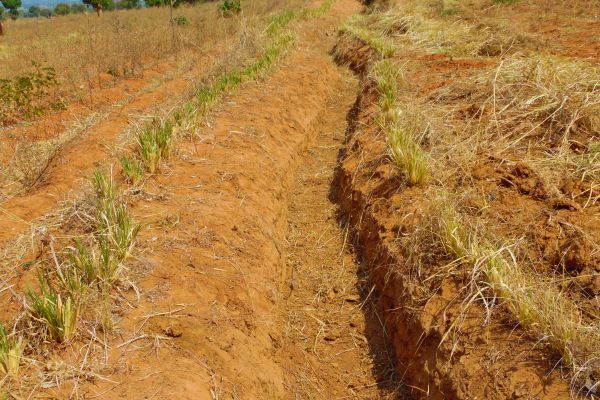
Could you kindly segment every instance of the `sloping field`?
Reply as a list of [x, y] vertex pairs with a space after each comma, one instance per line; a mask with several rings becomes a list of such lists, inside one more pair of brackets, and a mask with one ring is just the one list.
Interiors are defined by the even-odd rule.
[[[600, 146], [599, 5], [593, 1], [387, 1], [241, 1], [243, 12], [222, 17], [211, 4], [174, 10], [192, 24], [161, 26], [153, 32], [147, 18], [163, 19], [168, 9], [108, 13], [95, 23], [97, 45], [114, 36], [110, 26], [147, 34], [134, 40], [141, 46], [151, 39], [164, 53], [132, 52], [138, 72], [106, 75], [105, 64], [81, 59], [89, 68], [72, 80], [89, 79], [88, 96], [62, 82], [64, 105], [36, 115], [6, 118], [1, 132], [0, 265], [0, 398], [165, 399], [547, 399], [594, 398], [600, 394], [600, 246]], [[81, 22], [75, 18], [43, 22], [41, 29], [59, 31], [77, 43]], [[7, 23], [7, 32], [23, 32], [4, 58], [24, 50], [29, 21]], [[122, 62], [129, 49], [122, 46], [104, 56]], [[49, 58], [58, 72], [67, 71], [60, 58]], [[41, 39], [33, 43], [50, 52], [51, 43]]]
[[[596, 395], [599, 369], [598, 304], [598, 159], [600, 87], [597, 46], [598, 23], [591, 17], [599, 5], [580, 1], [574, 9], [565, 10], [566, 3], [520, 2], [510, 4], [474, 2], [470, 5], [406, 1], [356, 16], [343, 27], [335, 58], [354, 69], [363, 82], [352, 116], [351, 129], [338, 176], [338, 200], [352, 220], [365, 262], [370, 265], [386, 327], [394, 343], [400, 371], [419, 398], [565, 398]], [[546, 31], [543, 18], [552, 18], [555, 29]]]

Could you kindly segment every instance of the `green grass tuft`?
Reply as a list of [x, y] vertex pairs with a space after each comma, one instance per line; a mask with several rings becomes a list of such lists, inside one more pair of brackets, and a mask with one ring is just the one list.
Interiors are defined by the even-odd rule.
[[18, 339], [9, 335], [6, 330], [3, 324], [0, 323], [0, 369], [5, 375], [16, 376], [18, 372], [23, 352], [24, 346], [23, 340], [20, 336]]
[[31, 289], [27, 290], [27, 296], [31, 304], [31, 310], [33, 317], [44, 324], [50, 337], [54, 340], [60, 343], [68, 342], [75, 335], [79, 317], [80, 305], [80, 299], [67, 296], [64, 299], [51, 285], [46, 278], [40, 275], [39, 277], [40, 293], [36, 292]]
[[139, 160], [135, 158], [130, 158], [126, 156], [122, 156], [120, 159], [123, 175], [128, 182], [134, 185], [140, 182], [143, 177], [144, 173], [144, 164]]
[[158, 169], [161, 160], [170, 157], [172, 151], [173, 129], [173, 123], [169, 121], [166, 121], [155, 124], [150, 124], [140, 131], [137, 136], [137, 141], [141, 158], [145, 168], [150, 174], [154, 174]]

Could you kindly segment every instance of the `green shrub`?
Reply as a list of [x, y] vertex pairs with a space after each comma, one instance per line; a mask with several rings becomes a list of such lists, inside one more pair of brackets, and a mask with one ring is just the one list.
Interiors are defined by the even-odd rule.
[[41, 66], [40, 64], [34, 63], [32, 72], [25, 73], [12, 79], [0, 79], [0, 124], [5, 124], [15, 122], [24, 116], [26, 118], [30, 118], [42, 115], [45, 111], [62, 107], [63, 104], [59, 100], [50, 98], [51, 90], [58, 86], [58, 82], [56, 78], [56, 73], [53, 68]]
[[232, 16], [232, 15], [240, 13], [242, 9], [240, 0], [224, 0], [222, 4], [219, 7], [219, 12], [220, 10], [222, 16]]
[[189, 24], [189, 23], [186, 17], [184, 16], [178, 16], [173, 18], [173, 22], [177, 25], [180, 26], [185, 26]]

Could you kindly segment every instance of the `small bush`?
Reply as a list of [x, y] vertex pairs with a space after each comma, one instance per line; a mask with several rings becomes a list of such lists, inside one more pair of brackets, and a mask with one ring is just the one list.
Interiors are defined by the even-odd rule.
[[56, 73], [53, 68], [41, 66], [40, 64], [34, 63], [32, 72], [22, 74], [12, 79], [0, 79], [0, 124], [4, 124], [11, 123], [18, 120], [24, 116], [30, 118], [42, 115], [46, 110], [58, 108], [62, 107], [62, 103], [58, 100], [49, 99], [52, 89], [56, 88], [58, 84], [56, 77]]
[[232, 16], [232, 15], [240, 13], [242, 9], [240, 0], [224, 0], [222, 4], [219, 7], [219, 12], [220, 10], [222, 16]]
[[189, 23], [186, 17], [184, 16], [178, 16], [173, 18], [173, 22], [177, 25], [180, 26], [185, 26], [189, 24]]

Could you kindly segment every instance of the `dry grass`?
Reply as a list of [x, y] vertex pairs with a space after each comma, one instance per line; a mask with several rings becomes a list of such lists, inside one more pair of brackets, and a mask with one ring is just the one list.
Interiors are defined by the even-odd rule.
[[469, 265], [471, 288], [465, 304], [469, 304], [476, 299], [482, 300], [488, 310], [495, 301], [505, 307], [519, 324], [531, 332], [536, 338], [547, 343], [562, 356], [562, 362], [574, 372], [575, 379], [579, 378], [588, 379], [600, 366], [600, 332], [597, 325], [586, 324], [578, 307], [548, 279], [518, 265], [510, 246], [496, 246], [486, 239], [482, 232], [467, 228], [447, 196], [443, 196], [438, 199], [438, 232], [440, 240], [446, 250], [460, 262]]
[[[500, 305], [536, 340], [545, 344], [562, 357], [562, 364], [570, 370], [575, 388], [596, 391], [597, 373], [600, 367], [600, 336], [598, 316], [590, 316], [572, 293], [565, 293], [557, 281], [533, 271], [528, 258], [516, 256], [528, 252], [533, 244], [525, 237], [517, 244], [509, 246], [501, 239], [491, 235], [493, 228], [482, 210], [493, 205], [484, 197], [482, 209], [471, 209], [463, 214], [458, 212], [458, 192], [469, 190], [467, 185], [474, 180], [469, 167], [491, 156], [511, 159], [538, 158], [536, 167], [544, 163], [558, 179], [569, 175], [568, 169], [582, 180], [598, 182], [600, 167], [598, 137], [600, 133], [600, 71], [588, 62], [540, 54], [520, 55], [516, 32], [512, 35], [504, 35], [484, 25], [474, 25], [440, 12], [453, 5], [446, 2], [414, 2], [409, 1], [396, 8], [362, 17], [374, 31], [399, 49], [478, 58], [499, 55], [497, 68], [478, 68], [442, 76], [449, 80], [460, 75], [460, 81], [445, 85], [441, 90], [431, 90], [426, 103], [410, 90], [411, 73], [426, 66], [410, 65], [410, 69], [400, 72], [392, 60], [379, 61], [373, 67], [371, 76], [379, 93], [377, 121], [386, 133], [392, 157], [411, 183], [423, 182], [429, 174], [431, 184], [421, 199], [419, 210], [428, 215], [422, 225], [402, 239], [410, 268], [407, 279], [411, 284], [424, 286], [413, 291], [421, 299], [430, 297], [439, 286], [434, 283], [465, 272], [468, 283], [464, 290], [463, 313], [474, 303], [482, 304], [488, 320], [493, 306]], [[446, 114], [447, 129], [436, 131], [434, 144], [430, 139], [428, 116]], [[457, 192], [457, 196], [445, 195], [432, 201], [429, 192]], [[446, 267], [438, 267], [444, 251], [451, 259]], [[469, 200], [486, 194], [469, 193]], [[419, 147], [426, 142], [429, 156]], [[490, 190], [481, 183], [475, 190]], [[441, 94], [449, 94], [447, 103]]]
[[[225, 40], [233, 40], [243, 30], [246, 23], [253, 25], [275, 7], [283, 7], [281, 3], [274, 5], [272, 1], [261, 0], [245, 3], [243, 16], [222, 19], [215, 4], [210, 2], [191, 7], [178, 7], [173, 15], [185, 17], [189, 23], [185, 25], [170, 25], [169, 8], [149, 8], [138, 10], [124, 10], [105, 13], [100, 19], [94, 14], [70, 15], [56, 18], [9, 21], [5, 22], [6, 35], [3, 39], [0, 55], [0, 77], [9, 78], [29, 69], [35, 60], [55, 69], [59, 81], [68, 92], [80, 92], [80, 85], [102, 84], [98, 77], [106, 73], [120, 77], [138, 74], [145, 68], [177, 55], [180, 62], [188, 56], [195, 57], [208, 49], [223, 46]], [[304, 2], [300, 0], [292, 0], [285, 3], [285, 7], [296, 7]]]
[[501, 61], [496, 70], [480, 78], [488, 87], [489, 98], [483, 102], [483, 107], [491, 111], [490, 129], [498, 135], [511, 135], [513, 146], [526, 139], [535, 136], [549, 139], [567, 146], [573, 135], [590, 138], [600, 132], [600, 70], [583, 61], [577, 61], [547, 56], [539, 55], [527, 57], [512, 57]]

